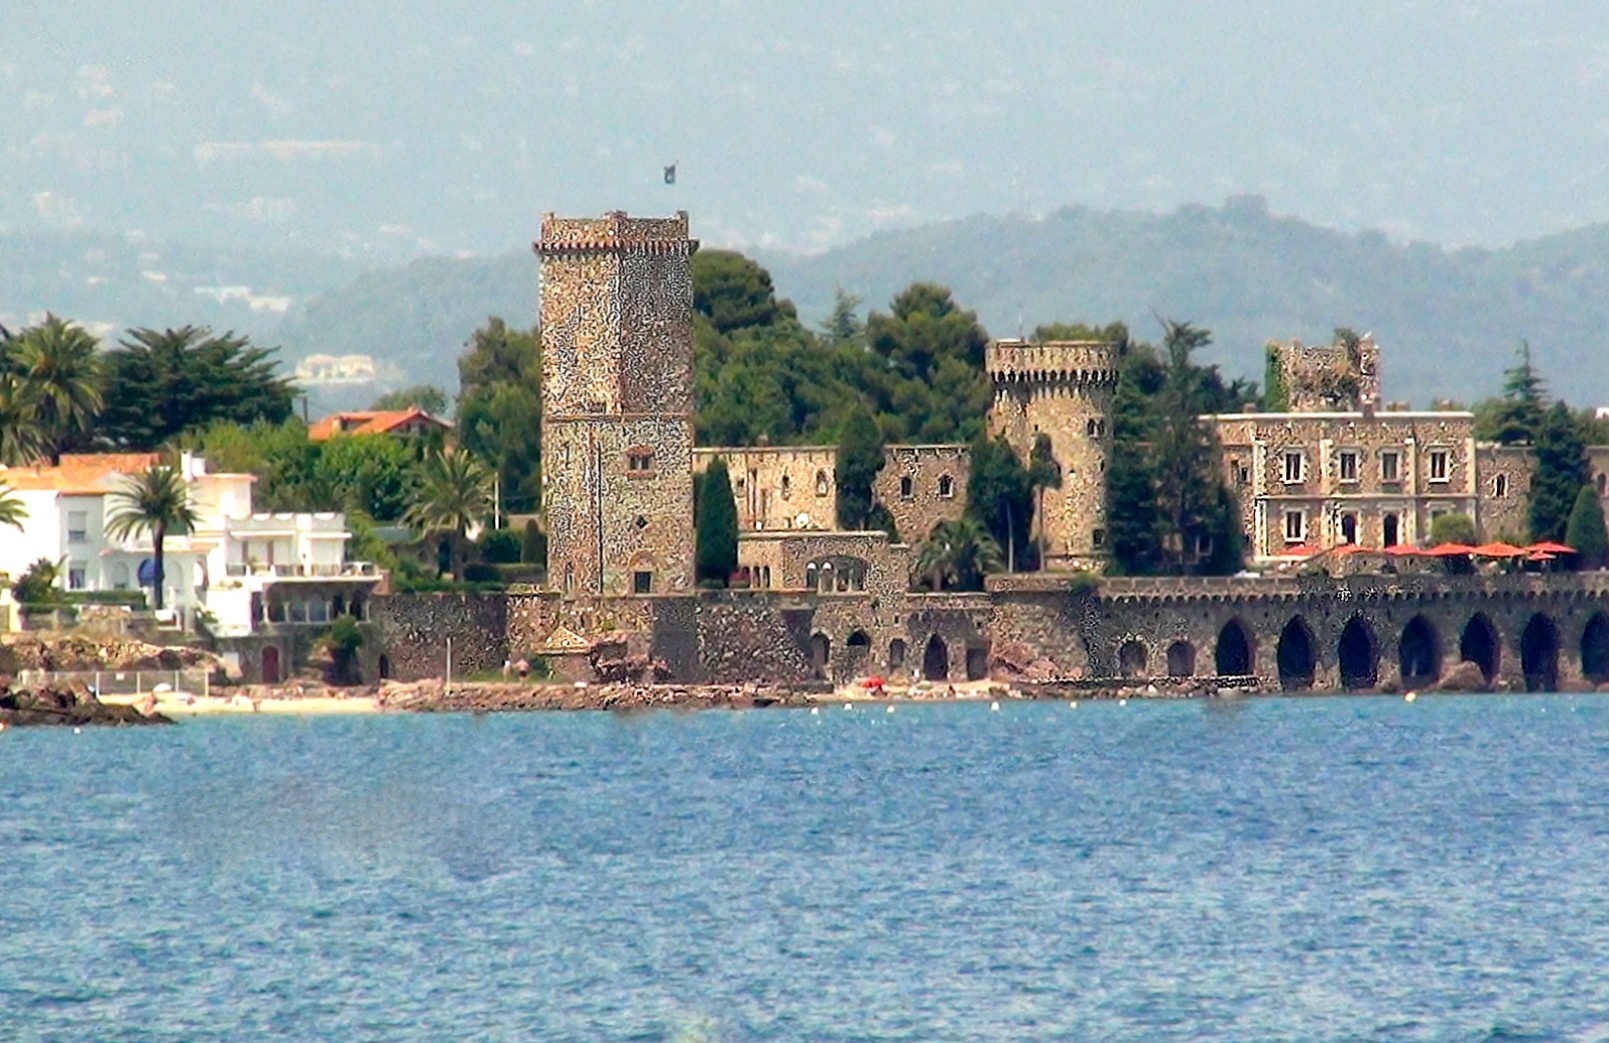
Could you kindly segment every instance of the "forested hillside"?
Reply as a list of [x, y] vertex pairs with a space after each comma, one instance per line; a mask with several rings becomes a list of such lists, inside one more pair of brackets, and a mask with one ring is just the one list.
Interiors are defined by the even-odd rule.
[[[1609, 366], [1604, 363], [1609, 314], [1609, 228], [1596, 226], [1495, 251], [1443, 249], [1431, 244], [1395, 244], [1379, 233], [1347, 234], [1270, 214], [1257, 199], [1245, 197], [1216, 208], [1190, 206], [1166, 215], [1068, 208], [1042, 219], [983, 216], [878, 235], [815, 257], [761, 254], [780, 295], [794, 300], [802, 321], [817, 326], [833, 311], [836, 289], [862, 298], [862, 311], [887, 308], [894, 295], [915, 280], [945, 285], [997, 337], [1056, 321], [1125, 322], [1141, 337], [1159, 336], [1158, 316], [1188, 321], [1213, 331], [1214, 343], [1201, 357], [1232, 376], [1261, 377], [1261, 345], [1273, 337], [1325, 341], [1337, 325], [1373, 332], [1384, 348], [1386, 394], [1420, 404], [1442, 397], [1469, 401], [1494, 393], [1522, 338], [1529, 339], [1540, 371], [1559, 383], [1569, 374], [1568, 396], [1578, 404], [1609, 402]], [[493, 313], [524, 325], [535, 315], [535, 263], [527, 248], [499, 258], [428, 261], [372, 272], [294, 312], [281, 334], [288, 360], [312, 352], [373, 354], [417, 380], [452, 383], [452, 359], [471, 331]]]

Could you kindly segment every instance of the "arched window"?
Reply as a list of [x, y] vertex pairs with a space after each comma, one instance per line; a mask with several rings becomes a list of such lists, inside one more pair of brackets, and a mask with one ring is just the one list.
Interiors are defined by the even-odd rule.
[[1497, 474], [1493, 481], [1493, 497], [1499, 499], [1508, 497], [1509, 489], [1509, 480], [1507, 474]]
[[914, 484], [912, 477], [908, 475], [900, 477], [900, 496], [905, 499], [909, 499], [913, 496]]
[[786, 500], [790, 497], [791, 485], [789, 477], [785, 474], [781, 477], [780, 489], [781, 497]]
[[938, 483], [938, 495], [942, 498], [952, 498], [954, 495], [954, 483], [953, 479], [950, 475], [946, 474], [940, 476]]
[[829, 483], [827, 475], [824, 470], [817, 470], [815, 481], [815, 494], [818, 496], [826, 496], [829, 491]]

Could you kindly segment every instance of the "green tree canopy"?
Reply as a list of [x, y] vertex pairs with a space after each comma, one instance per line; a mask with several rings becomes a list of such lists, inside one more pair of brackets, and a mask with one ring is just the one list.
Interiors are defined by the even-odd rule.
[[539, 331], [512, 329], [499, 318], [491, 317], [483, 328], [476, 330], [459, 361], [460, 388], [456, 417], [459, 444], [488, 464], [499, 477], [502, 502], [509, 511], [532, 511], [540, 505], [541, 417], [541, 359]]
[[1004, 549], [1006, 567], [1015, 572], [1019, 567], [1019, 556], [1028, 553], [1030, 524], [1033, 516], [1034, 492], [1028, 472], [1004, 435], [992, 439], [982, 436], [973, 441], [969, 450], [966, 514], [986, 530], [997, 547]]
[[468, 530], [485, 525], [492, 515], [492, 473], [468, 451], [432, 451], [417, 465], [413, 499], [404, 515], [404, 522], [425, 535], [445, 534], [449, 541], [448, 569], [455, 579], [461, 579], [463, 555]]
[[228, 332], [216, 335], [206, 328], [184, 327], [159, 331], [147, 328], [130, 329], [119, 347], [106, 354], [105, 403], [97, 428], [99, 438], [120, 448], [145, 451], [157, 448], [182, 431], [204, 428], [217, 420], [246, 425], [259, 420], [280, 424], [292, 415], [295, 392], [289, 381], [274, 374], [274, 350], [253, 346], [247, 337]]
[[1576, 550], [1575, 567], [1583, 569], [1600, 569], [1609, 564], [1609, 534], [1606, 530], [1604, 512], [1594, 487], [1588, 483], [1580, 489], [1570, 515], [1566, 533], [1565, 543]]
[[916, 570], [922, 582], [931, 590], [982, 590], [984, 577], [1005, 567], [999, 547], [984, 526], [974, 517], [964, 516], [938, 523], [918, 549]]
[[1449, 512], [1435, 516], [1432, 520], [1429, 539], [1433, 545], [1449, 543], [1473, 545], [1477, 542], [1477, 531], [1473, 520], [1466, 514], [1459, 512]]
[[434, 416], [446, 416], [448, 401], [447, 394], [442, 388], [432, 384], [420, 384], [384, 393], [374, 400], [369, 409], [376, 411], [388, 411], [418, 408]]
[[58, 464], [63, 451], [86, 439], [103, 406], [104, 373], [96, 338], [77, 325], [49, 313], [41, 324], [26, 328], [7, 342], [4, 363], [27, 387], [26, 397], [43, 451], [53, 465]]
[[695, 509], [695, 572], [698, 582], [726, 586], [737, 565], [738, 526], [736, 509], [727, 465], [723, 458], [717, 457], [708, 466], [700, 479]]
[[979, 434], [993, 393], [982, 367], [988, 336], [973, 313], [959, 308], [948, 289], [931, 283], [915, 283], [894, 298], [890, 313], [872, 312], [867, 321], [867, 340], [872, 353], [881, 363], [881, 369], [871, 373], [871, 391], [880, 413], [885, 415], [887, 433], [896, 441], [933, 442], [970, 441]]
[[694, 308], [717, 332], [728, 333], [742, 328], [774, 325], [780, 321], [797, 319], [797, 312], [791, 302], [777, 299], [769, 272], [759, 264], [738, 252], [723, 250], [701, 250], [693, 256]]
[[1579, 424], [1564, 402], [1558, 401], [1544, 411], [1533, 444], [1536, 463], [1532, 478], [1529, 520], [1532, 537], [1537, 540], [1562, 540], [1579, 490], [1590, 481], [1590, 466]]
[[875, 505], [874, 483], [885, 463], [885, 447], [881, 432], [868, 411], [861, 407], [850, 415], [841, 432], [836, 455], [835, 474], [837, 486], [837, 518], [839, 526], [848, 530], [863, 530], [869, 527]]
[[1505, 371], [1503, 391], [1501, 398], [1476, 406], [1475, 436], [1479, 439], [1507, 444], [1534, 444], [1540, 435], [1547, 402], [1544, 382], [1533, 365], [1528, 341], [1523, 341], [1518, 351], [1519, 359], [1515, 366]]

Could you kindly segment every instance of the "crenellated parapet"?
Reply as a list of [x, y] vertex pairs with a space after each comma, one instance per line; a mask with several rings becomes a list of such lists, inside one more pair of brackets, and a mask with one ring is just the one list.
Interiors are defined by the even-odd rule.
[[688, 213], [679, 211], [674, 217], [633, 218], [620, 211], [612, 211], [598, 218], [559, 217], [550, 213], [543, 216], [540, 238], [532, 245], [540, 256], [567, 255], [602, 252], [630, 252], [689, 255], [697, 249], [697, 242], [690, 239]]
[[1004, 340], [991, 343], [986, 350], [985, 368], [994, 384], [1063, 386], [1074, 385], [1110, 387], [1117, 383], [1119, 358], [1117, 345], [1093, 341], [1058, 341], [1031, 343], [1018, 340]]

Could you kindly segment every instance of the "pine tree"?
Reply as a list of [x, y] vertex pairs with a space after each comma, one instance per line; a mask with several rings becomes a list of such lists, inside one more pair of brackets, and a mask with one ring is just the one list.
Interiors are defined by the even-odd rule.
[[854, 531], [864, 530], [871, 521], [874, 505], [874, 483], [885, 462], [884, 440], [876, 422], [864, 408], [858, 408], [849, 416], [841, 432], [835, 466], [837, 489], [837, 520], [842, 528]]
[[697, 581], [725, 587], [737, 565], [737, 515], [727, 466], [723, 458], [716, 457], [706, 469], [699, 485], [695, 508], [696, 551], [695, 569]]
[[1529, 519], [1532, 537], [1537, 540], [1562, 540], [1579, 490], [1590, 481], [1590, 466], [1578, 420], [1560, 400], [1543, 412], [1534, 443], [1536, 463], [1532, 481]]
[[1594, 487], [1589, 484], [1581, 486], [1569, 519], [1565, 542], [1577, 551], [1574, 564], [1577, 569], [1602, 569], [1609, 563], [1609, 534], [1606, 530], [1604, 512]]
[[1490, 435], [1494, 440], [1503, 444], [1536, 444], [1543, 422], [1546, 399], [1544, 382], [1533, 366], [1528, 342], [1523, 342], [1519, 350], [1520, 360], [1515, 367], [1506, 370], [1502, 398], [1491, 421], [1492, 428]]

